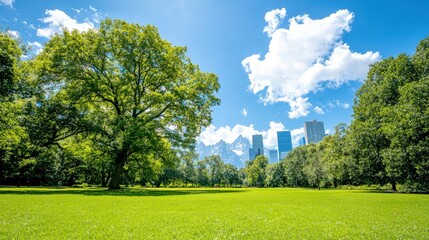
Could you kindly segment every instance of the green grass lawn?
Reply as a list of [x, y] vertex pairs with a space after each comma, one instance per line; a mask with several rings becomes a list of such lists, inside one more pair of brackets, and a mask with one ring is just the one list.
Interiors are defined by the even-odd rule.
[[118, 191], [109, 191], [98, 188], [14, 188], [0, 187], [0, 239], [429, 239], [429, 195], [383, 193], [374, 191], [352, 190], [267, 189], [209, 189], [205, 188], [189, 189], [153, 189], [131, 188]]

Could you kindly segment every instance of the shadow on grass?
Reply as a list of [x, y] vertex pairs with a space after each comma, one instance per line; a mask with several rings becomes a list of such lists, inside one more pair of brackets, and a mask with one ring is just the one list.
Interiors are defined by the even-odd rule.
[[110, 190], [102, 188], [83, 189], [54, 187], [47, 187], [45, 188], [29, 188], [4, 189], [0, 188], [0, 195], [8, 194], [25, 195], [77, 195], [100, 196], [144, 196], [157, 197], [168, 196], [181, 195], [204, 194], [236, 193], [244, 192], [248, 190], [215, 189], [169, 189], [139, 188], [137, 189], [125, 188], [118, 190]]
[[356, 192], [354, 193], [369, 193], [386, 194], [419, 194], [428, 195], [429, 193], [429, 192], [425, 191], [402, 191], [384, 190], [376, 190], [368, 189], [364, 189], [362, 190], [355, 190]]

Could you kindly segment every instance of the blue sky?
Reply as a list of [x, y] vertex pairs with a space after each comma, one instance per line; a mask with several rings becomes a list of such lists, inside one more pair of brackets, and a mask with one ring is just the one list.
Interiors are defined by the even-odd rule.
[[33, 46], [35, 55], [51, 35], [63, 26], [83, 31], [97, 27], [99, 22], [106, 17], [122, 19], [134, 23], [155, 25], [163, 38], [175, 45], [188, 46], [188, 56], [205, 71], [218, 74], [221, 87], [218, 96], [222, 102], [220, 106], [213, 108], [213, 124], [202, 132], [200, 140], [211, 145], [222, 139], [230, 143], [240, 134], [250, 139], [252, 134], [259, 133], [264, 135], [264, 144], [270, 148], [275, 148], [275, 131], [287, 129], [292, 131], [295, 145], [303, 129], [304, 122], [316, 119], [323, 122], [330, 133], [339, 122], [350, 123], [353, 113], [352, 108], [355, 91], [360, 87], [368, 69], [368, 65], [384, 58], [402, 53], [412, 54], [419, 41], [429, 35], [429, 20], [427, 16], [429, 1], [421, 0], [397, 1], [346, 0], [314, 1], [298, 0], [294, 1], [254, 0], [159, 0], [155, 1], [133, 0], [111, 1], [101, 0], [0, 0], [0, 27], [12, 35], [18, 35], [26, 43]]

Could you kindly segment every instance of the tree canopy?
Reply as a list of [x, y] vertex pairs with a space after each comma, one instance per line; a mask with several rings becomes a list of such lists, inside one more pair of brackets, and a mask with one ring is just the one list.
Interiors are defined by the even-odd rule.
[[[28, 157], [40, 157], [39, 148], [54, 145], [63, 152], [65, 146], [73, 146], [69, 143], [79, 139], [78, 134], [90, 141], [89, 145], [94, 150], [105, 154], [109, 159], [111, 171], [109, 188], [118, 189], [123, 169], [130, 160], [147, 162], [152, 158], [166, 163], [176, 161], [178, 153], [188, 151], [193, 148], [195, 140], [202, 128], [209, 125], [211, 121], [211, 107], [221, 103], [215, 95], [220, 86], [215, 74], [203, 72], [186, 55], [186, 48], [172, 45], [161, 37], [154, 26], [142, 26], [119, 20], [106, 19], [100, 24], [100, 28], [83, 32], [64, 30], [62, 34], [57, 34], [47, 42], [42, 52], [34, 59], [29, 60], [31, 73], [27, 77], [35, 83], [32, 102], [22, 107], [25, 120], [20, 126], [26, 129], [32, 146]], [[0, 92], [2, 100], [11, 95], [15, 89], [14, 84], [17, 80], [17, 65], [22, 53], [17, 42], [4, 34], [0, 34], [1, 45]], [[20, 117], [3, 114], [7, 121], [16, 121]], [[8, 127], [1, 125], [1, 134], [7, 134]], [[2, 112], [7, 109], [3, 105]]]
[[102, 22], [99, 29], [86, 32], [67, 31], [52, 38], [38, 57], [38, 78], [43, 84], [56, 86], [57, 94], [51, 98], [59, 98], [66, 104], [77, 108], [79, 113], [91, 124], [84, 132], [94, 135], [93, 142], [112, 156], [113, 170], [109, 188], [118, 188], [121, 173], [130, 156], [137, 154], [148, 155], [153, 152], [179, 151], [190, 148], [204, 126], [208, 126], [211, 121], [211, 107], [220, 103], [214, 94], [220, 87], [215, 74], [201, 72], [185, 54], [186, 48], [173, 46], [159, 36], [157, 29], [152, 26], [141, 26], [137, 24], [129, 24], [124, 21], [108, 19]]

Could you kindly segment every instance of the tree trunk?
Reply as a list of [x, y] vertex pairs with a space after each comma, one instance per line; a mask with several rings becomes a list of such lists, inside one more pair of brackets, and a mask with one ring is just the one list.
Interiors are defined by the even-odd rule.
[[101, 187], [107, 187], [108, 179], [107, 175], [106, 177], [106, 172], [108, 171], [106, 171], [104, 162], [102, 162], [101, 165]]
[[107, 187], [107, 180], [106, 182], [107, 178], [105, 176], [104, 170], [103, 168], [101, 175], [101, 187]]
[[396, 185], [396, 181], [394, 180], [393, 179], [391, 183], [392, 187], [392, 191], [396, 191], [395, 192], [397, 191]]
[[126, 150], [122, 150], [118, 152], [115, 160], [113, 169], [111, 177], [109, 184], [109, 190], [121, 189], [120, 188], [120, 178], [123, 171], [123, 168], [126, 162], [127, 158], [127, 152]]

